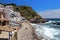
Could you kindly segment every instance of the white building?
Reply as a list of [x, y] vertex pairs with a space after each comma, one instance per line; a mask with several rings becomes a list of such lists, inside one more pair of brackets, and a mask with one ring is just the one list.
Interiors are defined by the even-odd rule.
[[1, 3], [0, 5], [0, 12], [3, 12], [4, 8], [4, 7]]

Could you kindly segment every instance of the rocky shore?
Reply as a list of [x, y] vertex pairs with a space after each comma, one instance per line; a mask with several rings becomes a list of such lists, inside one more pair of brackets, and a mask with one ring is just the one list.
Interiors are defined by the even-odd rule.
[[38, 40], [37, 35], [35, 33], [34, 29], [30, 24], [29, 22], [24, 22], [23, 21], [22, 26], [18, 32], [17, 31], [17, 36], [18, 40]]
[[[29, 7], [26, 7], [26, 6], [19, 6], [19, 7], [15, 5], [15, 6], [12, 5], [10, 4], [10, 5], [6, 5], [4, 6], [4, 5], [0, 4], [0, 14], [6, 13], [3, 16], [0, 17], [3, 17], [3, 18], [10, 19], [8, 20], [9, 21], [9, 24], [6, 25], [9, 25], [9, 27], [20, 27], [20, 29], [18, 31], [16, 31], [16, 34], [15, 31], [13, 31], [14, 32], [14, 34], [12, 33], [12, 40], [41, 40], [41, 38], [38, 37], [38, 35], [36, 35], [36, 33], [35, 33], [35, 28], [30, 23], [40, 23], [40, 20], [41, 22], [45, 22], [47, 20], [41, 18], [37, 13], [35, 13], [35, 11], [33, 11], [33, 9]], [[14, 7], [18, 7], [18, 8], [14, 8]], [[16, 10], [19, 10], [19, 11], [16, 11]], [[3, 22], [4, 24], [5, 22]], [[16, 9], [16, 10], [13, 9]], [[21, 9], [21, 8], [23, 8]], [[22, 9], [24, 9], [22, 10]], [[27, 15], [27, 14], [29, 14]], [[31, 16], [31, 15], [33, 15]], [[28, 21], [28, 20], [30, 20]], [[43, 21], [43, 20], [45, 20]], [[24, 21], [22, 22], [22, 21]], [[31, 10], [31, 11], [30, 11]], [[31, 12], [32, 12], [32, 13]], [[34, 16], [34, 17], [33, 17]], [[30, 22], [29, 22], [30, 21]], [[21, 22], [21, 23], [20, 23]], [[22, 24], [21, 23], [22, 23]], [[21, 24], [21, 25], [20, 24]], [[5, 26], [5, 25], [4, 25]], [[5, 35], [5, 34], [4, 35]]]

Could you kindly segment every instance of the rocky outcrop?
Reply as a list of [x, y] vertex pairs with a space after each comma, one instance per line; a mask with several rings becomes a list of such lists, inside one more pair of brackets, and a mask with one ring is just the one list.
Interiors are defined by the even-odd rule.
[[35, 9], [34, 11], [32, 7], [28, 6], [17, 6], [14, 4], [6, 4], [9, 5], [13, 5], [14, 10], [20, 12], [21, 16], [25, 17], [26, 19], [33, 23], [35, 23], [46, 22], [44, 21], [45, 19], [41, 21], [39, 20], [43, 18], [35, 11]]
[[36, 34], [35, 33], [34, 29], [30, 24], [29, 22], [24, 22], [23, 21], [22, 26], [18, 32], [17, 35], [18, 40], [37, 40], [38, 39]]
[[43, 18], [39, 20], [41, 21], [39, 22], [44, 23], [48, 21]]
[[31, 22], [35, 23], [46, 22], [44, 21], [45, 19], [41, 21], [40, 20], [40, 19], [44, 19], [34, 10], [33, 9], [33, 8], [29, 6], [16, 6], [16, 4], [5, 4], [3, 5], [7, 7], [6, 8], [12, 7], [9, 9], [13, 9], [12, 10], [20, 12], [21, 16], [25, 17], [25, 18]]
[[[11, 21], [11, 25], [13, 27], [17, 26], [17, 24], [19, 25], [20, 29], [18, 32], [16, 32], [16, 35], [13, 35], [13, 36], [17, 36], [17, 37], [14, 37], [14, 40], [17, 40], [18, 39], [18, 40], [39, 40], [36, 34], [35, 34], [34, 28], [30, 24], [31, 21], [34, 23], [34, 22], [39, 23], [42, 18], [42, 17], [39, 16], [39, 15], [30, 7], [29, 6], [16, 6], [16, 5], [12, 5], [12, 6], [11, 5], [5, 5], [5, 7], [3, 8], [3, 12], [6, 13], [6, 17], [8, 13], [8, 17], [5, 18], [13, 18], [10, 20]], [[27, 21], [22, 23], [22, 26], [20, 27], [20, 24], [19, 23], [20, 23], [20, 19], [19, 19], [22, 16], [25, 17], [27, 20], [29, 20], [30, 22]], [[21, 16], [19, 15], [20, 12]], [[18, 11], [17, 13], [16, 11]], [[11, 15], [9, 15], [10, 13]], [[33, 19], [33, 21], [31, 19]], [[15, 10], [13, 11], [13, 10]], [[12, 8], [11, 8], [12, 7]], [[4, 10], [5, 9], [5, 10]], [[12, 10], [12, 11], [11, 11]], [[19, 19], [19, 20], [18, 20]], [[16, 24], [16, 25], [15, 24]]]

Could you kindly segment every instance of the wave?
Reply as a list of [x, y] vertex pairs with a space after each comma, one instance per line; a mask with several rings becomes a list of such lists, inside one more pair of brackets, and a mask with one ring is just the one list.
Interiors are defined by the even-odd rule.
[[[36, 28], [35, 31], [38, 36], [42, 36], [44, 39], [51, 40], [49, 39], [56, 40], [60, 40], [60, 34], [59, 36], [60, 32], [59, 29], [60, 31], [60, 29], [53, 28], [53, 27], [49, 25], [53, 22], [56, 22], [54, 21], [50, 21], [45, 23], [35, 24], [31, 23], [32, 26]], [[48, 25], [47, 26], [47, 24], [48, 24]], [[58, 27], [58, 26], [57, 25], [57, 27]]]

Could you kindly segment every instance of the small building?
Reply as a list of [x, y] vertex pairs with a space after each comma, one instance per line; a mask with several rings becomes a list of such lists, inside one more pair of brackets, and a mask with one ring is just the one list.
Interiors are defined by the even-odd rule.
[[1, 12], [0, 13], [0, 40], [1, 40], [5, 39], [3, 40], [7, 39], [8, 40], [9, 38], [9, 32], [3, 31], [7, 29], [4, 28], [8, 27], [9, 23], [9, 20], [7, 19], [5, 19], [5, 13]]
[[0, 12], [3, 12], [4, 8], [4, 7], [1, 3], [0, 5]]

